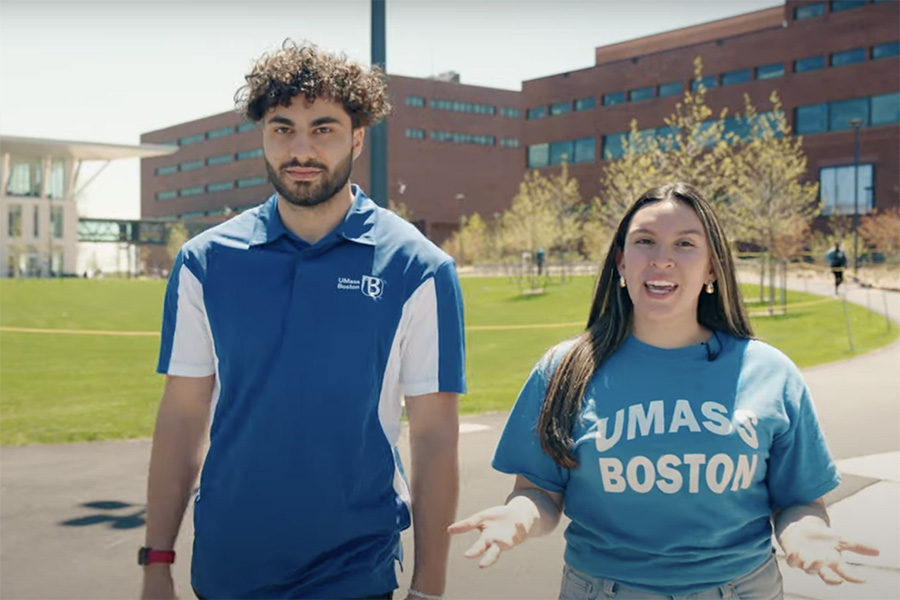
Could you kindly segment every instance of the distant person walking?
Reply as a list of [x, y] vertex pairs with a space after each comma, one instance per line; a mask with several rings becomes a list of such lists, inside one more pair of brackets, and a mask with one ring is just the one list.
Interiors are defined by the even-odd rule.
[[[339, 56], [288, 41], [281, 49], [258, 59], [237, 96], [238, 108], [248, 120], [260, 124], [265, 163], [275, 193], [263, 203], [185, 242], [176, 258], [166, 291], [158, 371], [167, 376], [154, 434], [149, 473], [146, 542], [138, 557], [144, 568], [143, 598], [172, 598], [176, 594], [170, 568], [174, 544], [201, 462], [203, 466], [194, 512], [192, 587], [200, 598], [391, 598], [397, 585], [401, 530], [414, 526], [411, 599], [435, 600], [444, 592], [449, 544], [447, 528], [454, 518], [458, 494], [458, 394], [465, 392], [463, 315], [459, 283], [453, 261], [409, 223], [377, 205], [349, 180], [353, 164], [362, 151], [367, 127], [380, 121], [389, 111], [383, 73]], [[410, 488], [397, 453], [404, 398], [408, 418], [412, 468]], [[203, 463], [201, 451], [208, 433], [209, 448]]]
[[829, 262], [835, 281], [835, 294], [839, 294], [839, 287], [843, 282], [843, 276], [847, 263], [846, 255], [841, 248], [839, 242], [836, 242], [834, 248], [829, 252], [828, 257]]
[[495, 469], [515, 476], [515, 485], [504, 505], [488, 508], [451, 526], [453, 534], [476, 530], [480, 535], [465, 555], [486, 567], [529, 536], [547, 533], [557, 525], [564, 509], [568, 518], [561, 600], [671, 600], [672, 596], [704, 600], [775, 600], [783, 597], [782, 580], [772, 547], [773, 532], [787, 555], [787, 563], [832, 583], [859, 581], [846, 567], [842, 553], [878, 554], [876, 549], [846, 540], [830, 528], [823, 496], [839, 484], [839, 476], [818, 423], [812, 398], [797, 367], [782, 353], [754, 337], [741, 297], [728, 243], [709, 204], [694, 187], [679, 183], [648, 190], [632, 205], [619, 224], [602, 267], [584, 333], [549, 350], [527, 380], [510, 415], [493, 459]]

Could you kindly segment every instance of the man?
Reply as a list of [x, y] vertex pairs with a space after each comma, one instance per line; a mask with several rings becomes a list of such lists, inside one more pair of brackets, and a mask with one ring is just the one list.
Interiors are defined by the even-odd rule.
[[839, 242], [836, 242], [834, 248], [830, 251], [828, 256], [831, 269], [833, 273], [835, 281], [835, 294], [839, 294], [839, 287], [843, 281], [843, 273], [847, 263], [846, 255], [842, 250]]
[[[399, 532], [414, 523], [415, 561], [409, 598], [439, 598], [444, 589], [448, 548], [447, 526], [454, 520], [458, 491], [458, 395], [465, 389], [463, 321], [460, 289], [452, 260], [396, 215], [375, 205], [348, 177], [362, 149], [366, 129], [389, 112], [383, 74], [316, 48], [286, 42], [282, 49], [258, 60], [238, 95], [238, 108], [249, 120], [261, 123], [266, 168], [276, 193], [264, 203], [188, 241], [177, 256], [167, 288], [158, 371], [167, 375], [153, 442], [149, 474], [146, 546], [138, 561], [144, 564], [144, 598], [173, 597], [175, 592], [169, 564], [177, 532], [198, 471], [206, 433], [210, 441], [195, 502], [192, 586], [200, 598], [391, 598], [396, 585], [395, 564], [402, 560]], [[413, 470], [411, 495], [395, 448], [400, 433], [401, 395], [405, 395]]]

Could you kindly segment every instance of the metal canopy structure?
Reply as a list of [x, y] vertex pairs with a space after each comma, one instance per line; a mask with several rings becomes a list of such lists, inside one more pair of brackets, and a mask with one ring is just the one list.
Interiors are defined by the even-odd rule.
[[180, 147], [172, 145], [152, 144], [128, 145], [48, 139], [3, 135], [0, 139], [0, 153], [8, 153], [20, 159], [40, 159], [45, 156], [52, 156], [83, 161], [94, 160], [103, 160], [107, 161], [130, 158], [147, 158], [167, 155], [176, 152]]

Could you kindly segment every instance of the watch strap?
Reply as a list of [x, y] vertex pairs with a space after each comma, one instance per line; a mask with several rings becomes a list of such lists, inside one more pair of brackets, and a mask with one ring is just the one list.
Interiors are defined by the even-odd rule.
[[141, 547], [138, 552], [138, 565], [147, 565], [157, 563], [171, 564], [175, 561], [175, 550], [159, 550], [147, 547]]

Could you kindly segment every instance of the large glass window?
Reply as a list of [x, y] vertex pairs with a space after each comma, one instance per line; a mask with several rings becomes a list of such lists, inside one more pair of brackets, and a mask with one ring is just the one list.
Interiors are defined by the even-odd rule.
[[629, 100], [633, 102], [646, 100], [654, 97], [655, 90], [654, 86], [646, 86], [639, 88], [633, 89], [629, 91]]
[[697, 92], [701, 84], [708, 90], [716, 87], [717, 79], [715, 75], [708, 75], [710, 76], [703, 77], [700, 81], [696, 80], [692, 80], [691, 84], [691, 88], [693, 92]]
[[760, 66], [756, 68], [756, 78], [759, 80], [763, 80], [775, 78], [783, 76], [785, 72], [784, 65], [783, 63], [775, 63], [772, 64]]
[[877, 45], [872, 48], [872, 59], [878, 59], [892, 57], [900, 55], [900, 41], [886, 43]]
[[178, 166], [180, 171], [186, 171], [195, 170], [200, 168], [204, 166], [204, 160], [198, 160], [192, 161], [182, 163]]
[[155, 175], [166, 175], [171, 174], [177, 172], [178, 168], [176, 165], [158, 167], [155, 171]]
[[572, 111], [572, 103], [573, 102], [569, 101], [555, 103], [550, 105], [550, 114], [553, 116], [560, 115], [568, 113]]
[[866, 0], [831, 0], [831, 12], [840, 12], [857, 8], [862, 8], [865, 4]]
[[425, 98], [418, 96], [407, 96], [405, 99], [406, 106], [417, 107], [425, 107]]
[[230, 163], [234, 160], [234, 154], [224, 154], [226, 155], [221, 155], [210, 157], [206, 160], [207, 165], [213, 166]]
[[237, 160], [247, 160], [255, 158], [263, 157], [263, 149], [254, 149], [252, 150], [241, 151], [236, 154]]
[[405, 129], [405, 135], [407, 138], [414, 139], [424, 140], [426, 136], [425, 135], [425, 131], [422, 129]]
[[207, 134], [208, 139], [214, 139], [231, 135], [235, 132], [235, 128], [230, 126], [209, 131]]
[[40, 234], [40, 226], [39, 228], [40, 220], [40, 207], [37, 203], [33, 207], [33, 237], [38, 238]]
[[521, 110], [514, 108], [509, 108], [501, 107], [500, 112], [501, 116], [512, 118], [521, 118]]
[[752, 80], [752, 70], [748, 68], [722, 74], [722, 87], [748, 82]]
[[228, 181], [224, 182], [211, 183], [207, 185], [207, 192], [213, 192], [226, 191], [234, 188], [234, 181]]
[[831, 54], [830, 66], [835, 67], [850, 65], [860, 63], [866, 61], [866, 49], [861, 47]]
[[527, 109], [527, 119], [538, 119], [543, 118], [547, 116], [547, 106], [541, 106]]
[[801, 134], [820, 133], [828, 130], [828, 106], [826, 102], [819, 104], [803, 106], [795, 108], [795, 116], [794, 129], [797, 134]]
[[875, 126], [880, 125], [900, 123], [900, 91], [888, 94], [871, 97], [871, 125]]
[[18, 161], [12, 160], [10, 166], [10, 173], [7, 187], [6, 194], [12, 196], [22, 196], [39, 197], [41, 192], [41, 173], [42, 175], [41, 163], [39, 160], [29, 161]]
[[8, 236], [12, 238], [17, 238], [22, 237], [22, 206], [17, 204], [10, 204], [8, 210]]
[[173, 199], [177, 197], [177, 191], [166, 191], [160, 192], [156, 194], [156, 200], [168, 200]]
[[257, 186], [265, 184], [267, 180], [266, 177], [256, 177], [252, 178], [241, 179], [237, 181], [237, 188], [244, 188]]
[[825, 2], [813, 2], [815, 3], [801, 4], [796, 6], [794, 12], [794, 19], [799, 21], [805, 19], [819, 17], [825, 15]]
[[588, 138], [582, 138], [574, 141], [574, 156], [573, 163], [593, 163], [595, 160], [595, 139], [592, 137]]
[[604, 106], [609, 106], [621, 104], [625, 103], [625, 94], [624, 90], [619, 92], [615, 92], [604, 94], [602, 98], [602, 102]]
[[858, 214], [867, 214], [872, 211], [873, 203], [873, 179], [874, 169], [872, 164], [859, 164], [858, 175], [854, 165], [820, 168], [820, 199], [823, 216], [842, 215], [853, 215], [858, 202]]
[[65, 177], [65, 163], [63, 159], [59, 159], [53, 158], [47, 187], [47, 198], [60, 199], [64, 197], [66, 184]]
[[587, 97], [585, 98], [577, 99], [575, 102], [575, 111], [582, 111], [592, 109], [595, 107], [595, 101], [594, 97]]
[[869, 123], [869, 98], [856, 98], [847, 100], [831, 102], [829, 113], [829, 130], [834, 131], [846, 130], [852, 128], [851, 121], [855, 119], [861, 120], [861, 126], [866, 127]]
[[545, 143], [528, 146], [527, 157], [528, 168], [540, 168], [548, 166], [549, 162], [549, 144]]
[[496, 114], [496, 107], [492, 105], [488, 105], [476, 103], [472, 103], [439, 99], [432, 99], [429, 106], [434, 109], [490, 115]]
[[796, 60], [794, 62], [794, 72], [798, 73], [825, 69], [826, 63], [824, 54], [819, 56], [814, 56]]
[[64, 208], [60, 206], [53, 206], [51, 209], [51, 222], [53, 237], [59, 239], [63, 238], [64, 232]]
[[194, 186], [183, 188], [179, 192], [180, 197], [185, 197], [201, 195], [204, 193], [204, 186], [200, 185], [201, 186]]
[[658, 96], [660, 97], [664, 97], [681, 94], [683, 90], [682, 82], [678, 81], [666, 83], [659, 85]]
[[204, 141], [205, 135], [201, 133], [195, 135], [183, 137], [178, 140], [178, 145], [183, 146], [198, 143]]
[[519, 148], [520, 144], [519, 140], [515, 138], [501, 138], [500, 143], [501, 147], [512, 148]]
[[624, 156], [624, 140], [628, 137], [629, 133], [620, 133], [618, 134], [611, 134], [603, 137], [603, 158], [606, 160], [612, 160], [620, 158]]
[[554, 142], [550, 144], [549, 157], [550, 165], [560, 165], [564, 160], [569, 163], [573, 162], [574, 154], [574, 142], [571, 140], [566, 141]]

